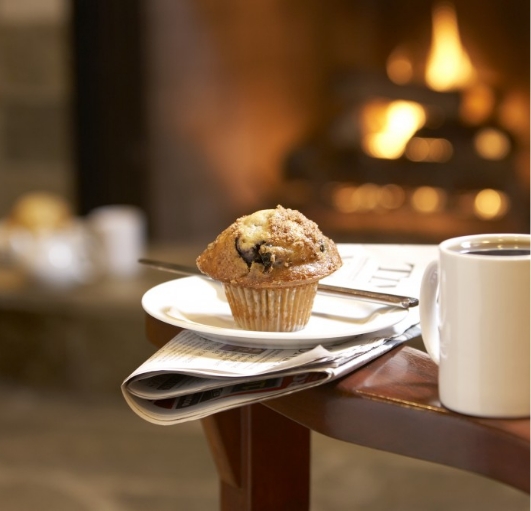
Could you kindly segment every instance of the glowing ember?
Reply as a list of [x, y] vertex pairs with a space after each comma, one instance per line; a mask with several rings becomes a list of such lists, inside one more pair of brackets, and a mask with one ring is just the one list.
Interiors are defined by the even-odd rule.
[[413, 137], [407, 145], [406, 156], [409, 160], [419, 162], [423, 161], [428, 162], [437, 162], [442, 163], [447, 161], [453, 156], [453, 147], [450, 141], [442, 138], [435, 138]]
[[403, 85], [409, 83], [413, 78], [413, 65], [409, 57], [406, 52], [400, 49], [396, 49], [389, 57], [387, 63], [387, 73], [391, 81], [399, 85]]
[[349, 184], [343, 184], [336, 187], [332, 194], [332, 199], [335, 209], [343, 213], [366, 212], [376, 210], [391, 210], [400, 208], [403, 204], [405, 200], [405, 192], [403, 188], [397, 185], [391, 184], [381, 186], [371, 183], [366, 183], [360, 186], [356, 186]]
[[421, 186], [414, 191], [411, 198], [411, 206], [417, 211], [421, 213], [433, 213], [442, 210], [446, 201], [446, 193], [442, 189], [429, 186]]
[[506, 214], [510, 206], [510, 203], [509, 199], [505, 193], [497, 190], [489, 189], [484, 189], [478, 192], [474, 200], [474, 212], [476, 216], [484, 220], [491, 220], [502, 217]]
[[499, 130], [492, 128], [485, 128], [477, 133], [474, 139], [474, 145], [478, 154], [485, 159], [492, 160], [499, 160], [504, 158], [509, 154], [511, 147], [510, 141], [506, 134]]

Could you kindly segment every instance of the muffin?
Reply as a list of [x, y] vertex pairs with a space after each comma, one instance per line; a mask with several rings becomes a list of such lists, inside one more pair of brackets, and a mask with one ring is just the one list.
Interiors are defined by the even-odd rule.
[[298, 211], [284, 208], [280, 205], [273, 209], [261, 210], [238, 219], [217, 237], [196, 260], [199, 270], [213, 279], [223, 283], [225, 293], [235, 321], [240, 328], [257, 331], [291, 332], [302, 329], [309, 321], [319, 280], [337, 270], [343, 264], [333, 241], [322, 234], [316, 223], [308, 219]]
[[65, 199], [58, 195], [47, 192], [30, 192], [21, 196], [15, 203], [7, 218], [7, 223], [9, 227], [25, 229], [34, 233], [42, 231], [56, 231], [72, 225], [73, 217], [73, 213], [69, 203]]

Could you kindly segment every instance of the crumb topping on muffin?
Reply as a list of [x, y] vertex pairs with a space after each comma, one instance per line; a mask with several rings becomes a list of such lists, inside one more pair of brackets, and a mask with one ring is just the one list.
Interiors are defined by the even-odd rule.
[[280, 205], [273, 209], [262, 210], [240, 218], [219, 235], [196, 260], [198, 268], [205, 274], [216, 280], [253, 287], [263, 287], [291, 285], [299, 281], [317, 280], [326, 276], [338, 269], [342, 263], [334, 242], [322, 234], [317, 225], [298, 211], [284, 208]]

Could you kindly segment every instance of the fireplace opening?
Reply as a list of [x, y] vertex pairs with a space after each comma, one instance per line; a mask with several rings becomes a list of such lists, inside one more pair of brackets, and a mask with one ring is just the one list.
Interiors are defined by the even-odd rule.
[[[525, 123], [514, 130], [516, 119], [522, 115], [504, 94], [489, 72], [474, 64], [462, 42], [456, 10], [452, 3], [436, 3], [432, 5], [431, 40], [424, 60], [406, 47], [398, 45], [388, 56], [385, 70], [372, 73], [353, 71], [337, 78], [332, 91], [333, 113], [307, 138], [302, 140], [288, 153], [283, 169], [283, 181], [279, 188], [279, 200], [307, 211], [339, 239], [349, 239], [354, 233], [368, 240], [388, 239], [435, 242], [452, 236], [478, 232], [528, 232], [528, 190], [524, 167], [529, 163], [520, 144], [529, 131]], [[522, 96], [519, 108], [525, 112], [529, 107]]]

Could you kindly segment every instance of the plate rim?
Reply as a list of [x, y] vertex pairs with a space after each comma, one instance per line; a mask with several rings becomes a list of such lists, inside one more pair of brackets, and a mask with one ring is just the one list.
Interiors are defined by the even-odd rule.
[[199, 334], [203, 334], [225, 340], [239, 340], [272, 342], [291, 341], [298, 345], [302, 342], [325, 341], [330, 342], [336, 340], [344, 339], [379, 331], [394, 326], [407, 316], [408, 310], [395, 309], [394, 313], [395, 319], [376, 330], [371, 329], [358, 332], [336, 332], [332, 334], [327, 334], [322, 331], [308, 334], [307, 330], [301, 337], [302, 330], [291, 332], [279, 332], [255, 331], [214, 326], [182, 320], [171, 316], [162, 310], [155, 310], [151, 307], [147, 308], [146, 302], [162, 288], [174, 286], [180, 282], [193, 280], [207, 282], [202, 276], [190, 276], [170, 280], [158, 284], [147, 290], [143, 295], [141, 301], [142, 307], [146, 313], [168, 324], [194, 331]]

